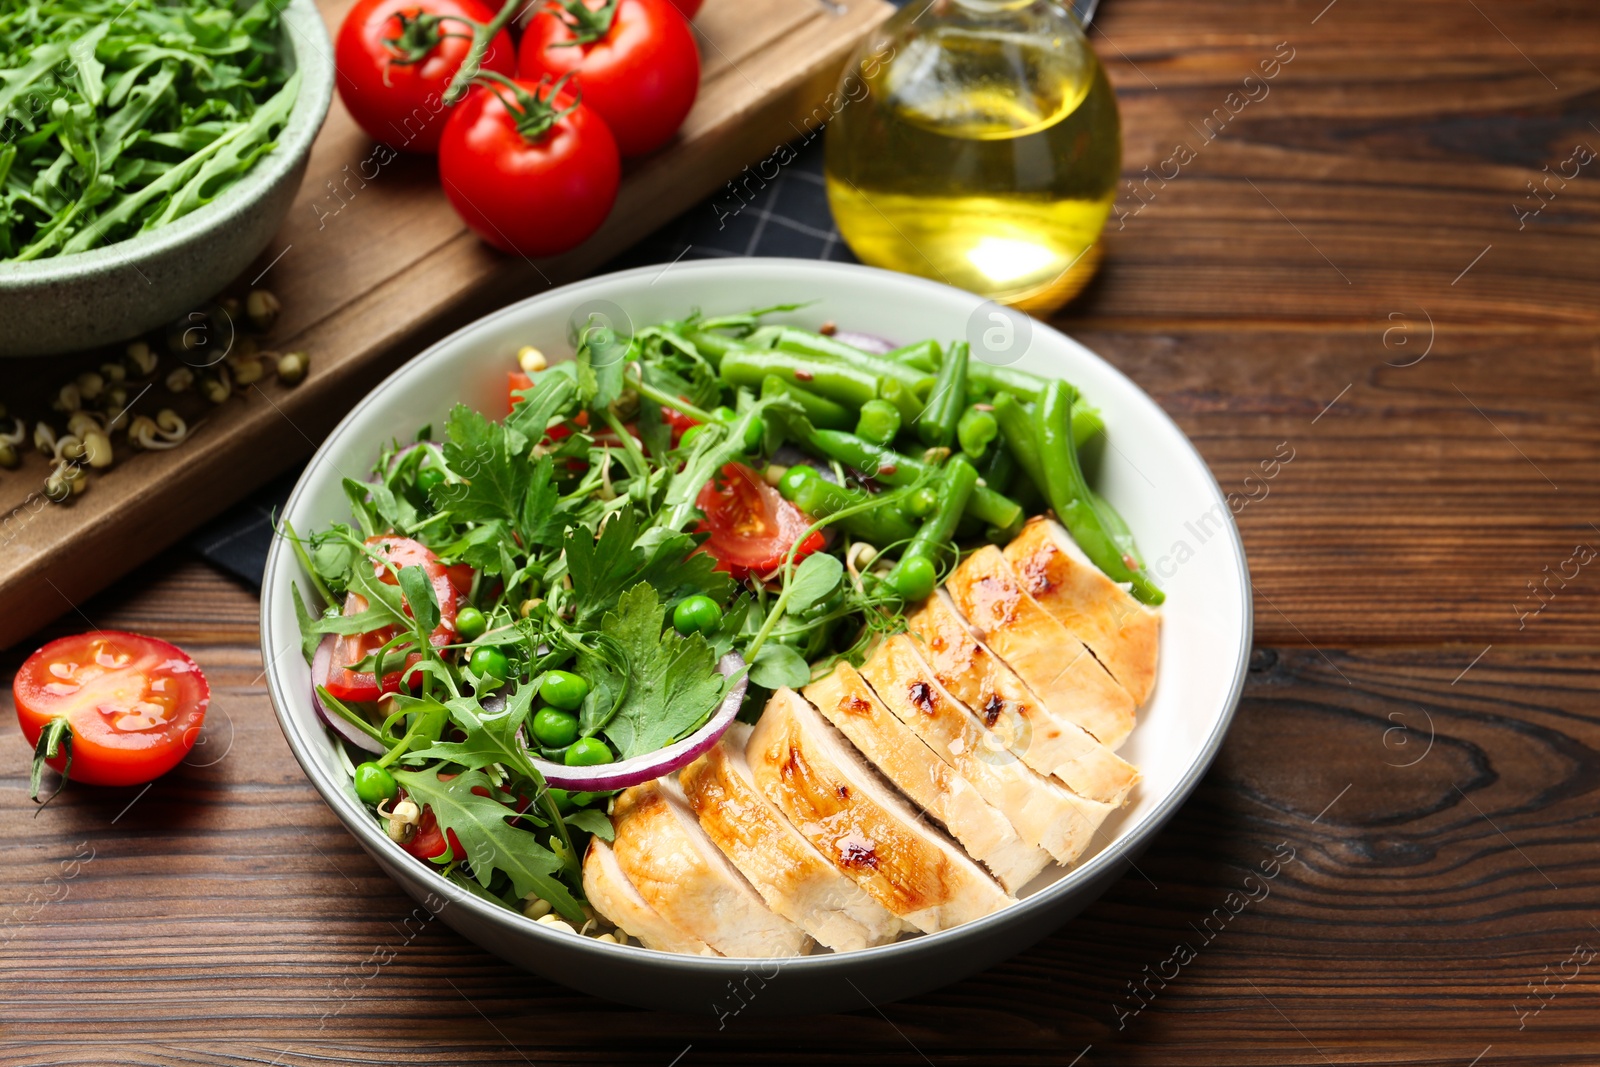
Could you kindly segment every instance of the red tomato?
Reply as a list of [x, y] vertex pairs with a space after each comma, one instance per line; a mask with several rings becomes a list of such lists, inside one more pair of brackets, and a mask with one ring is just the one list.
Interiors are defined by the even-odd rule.
[[[393, 535], [380, 535], [367, 540], [366, 545], [376, 549], [397, 568], [420, 565], [429, 579], [440, 608], [440, 621], [430, 636], [430, 643], [439, 648], [452, 643], [456, 637], [457, 598], [471, 587], [472, 569], [463, 565], [447, 567], [427, 548], [414, 540]], [[327, 685], [330, 694], [344, 702], [369, 702], [377, 700], [384, 694], [398, 691], [403, 672], [421, 660], [420, 654], [410, 652], [394, 671], [386, 673], [380, 684], [372, 672], [352, 668], [396, 635], [399, 627], [389, 626], [368, 633], [341, 636], [336, 640]], [[346, 598], [342, 614], [349, 616], [358, 615], [369, 607], [367, 599], [352, 592]], [[398, 584], [397, 576], [384, 565], [373, 562], [374, 575], [387, 584]]]
[[[436, 151], [447, 117], [443, 94], [469, 51], [471, 30], [464, 20], [486, 23], [493, 19], [496, 11], [479, 0], [358, 0], [343, 20], [336, 41], [336, 64], [340, 97], [359, 126], [374, 139], [401, 150], [424, 153]], [[503, 30], [491, 42], [481, 67], [510, 76], [515, 68], [515, 47], [509, 34]], [[412, 63], [407, 53], [414, 49], [425, 53]]]
[[[503, 85], [479, 87], [454, 108], [440, 144], [440, 179], [447, 196], [462, 219], [487, 242], [504, 251], [529, 257], [554, 255], [576, 247], [602, 225], [615, 199], [620, 179], [620, 162], [615, 141], [601, 117], [565, 93], [519, 80], [520, 97]], [[518, 128], [553, 107], [558, 115], [543, 133], [528, 125], [532, 140]]]
[[519, 391], [531, 388], [533, 383], [530, 376], [520, 371], [510, 371], [508, 375], [508, 413], [513, 409], [520, 398], [516, 395]]
[[671, 0], [672, 5], [682, 14], [685, 19], [693, 19], [702, 6], [703, 0]]
[[689, 429], [700, 424], [697, 420], [673, 408], [662, 406], [661, 410], [663, 419], [670, 429], [670, 439], [673, 447], [677, 447], [684, 433]]
[[466, 858], [466, 854], [453, 830], [442, 832], [430, 807], [423, 807], [415, 835], [401, 846], [406, 852], [421, 859], [430, 860], [437, 858], [445, 851], [447, 834], [453, 861], [460, 862]]
[[[698, 529], [711, 535], [702, 548], [719, 560], [718, 568], [741, 580], [752, 575], [764, 576], [781, 566], [790, 548], [812, 523], [804, 514], [787, 501], [753, 469], [737, 462], [725, 465], [719, 478], [703, 487], [696, 504], [707, 516]], [[796, 562], [823, 547], [825, 539], [818, 530], [804, 540], [795, 554]]]
[[62, 721], [71, 734], [71, 767], [63, 754], [47, 763], [73, 780], [95, 785], [127, 786], [147, 783], [171, 770], [190, 753], [203, 723], [210, 694], [208, 684], [196, 663], [179, 648], [158, 639], [119, 631], [100, 631], [57, 639], [40, 648], [23, 663], [12, 684], [20, 726], [29, 743], [36, 745], [44, 729]]
[[[700, 83], [699, 53], [686, 19], [666, 0], [620, 0], [609, 28], [597, 38], [580, 43], [583, 35], [572, 26], [570, 13], [562, 3], [548, 3], [532, 19], [519, 45], [518, 77], [530, 79], [576, 72], [575, 86], [583, 102], [606, 121], [623, 156], [639, 155], [655, 150], [670, 141], [692, 108]], [[567, 0], [571, 3], [586, 3], [591, 10], [603, 8], [603, 0]]]

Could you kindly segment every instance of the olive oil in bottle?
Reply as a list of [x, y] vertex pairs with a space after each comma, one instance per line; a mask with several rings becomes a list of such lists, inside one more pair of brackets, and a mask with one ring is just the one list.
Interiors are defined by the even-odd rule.
[[1076, 19], [1062, 5], [1045, 0], [917, 0], [892, 17], [847, 66], [826, 136], [826, 190], [841, 234], [859, 259], [870, 264], [940, 280], [1030, 311], [1049, 311], [1070, 299], [1090, 280], [1100, 260], [1099, 238], [1115, 196], [1121, 161], [1120, 124], [1114, 94]]

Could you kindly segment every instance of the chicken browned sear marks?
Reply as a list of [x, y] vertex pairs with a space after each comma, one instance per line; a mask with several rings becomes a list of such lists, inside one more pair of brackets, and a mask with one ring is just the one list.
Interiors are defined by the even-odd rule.
[[878, 871], [880, 863], [874, 841], [847, 837], [840, 840], [838, 847], [840, 865], [854, 869], [868, 868]]
[[908, 694], [912, 704], [925, 714], [931, 715], [935, 713], [937, 697], [931, 685], [927, 681], [919, 680], [912, 683], [908, 688]]
[[983, 717], [986, 726], [993, 727], [998, 719], [1005, 705], [1005, 701], [996, 693], [991, 693], [987, 700], [982, 707]]

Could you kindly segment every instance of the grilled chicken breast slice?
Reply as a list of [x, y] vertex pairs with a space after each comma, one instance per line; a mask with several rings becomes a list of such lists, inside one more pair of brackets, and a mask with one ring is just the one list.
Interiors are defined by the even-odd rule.
[[894, 785], [911, 801], [941, 823], [972, 857], [985, 865], [1009, 892], [1015, 893], [1049, 864], [1050, 855], [1021, 839], [1012, 824], [880, 702], [861, 676], [848, 663], [840, 663], [832, 674], [806, 687], [802, 694]]
[[1136, 706], [1143, 705], [1155, 683], [1161, 617], [1112, 580], [1089, 560], [1067, 530], [1049, 518], [1037, 517], [1027, 521], [1020, 535], [1005, 548], [1003, 554], [1014, 569], [1022, 589], [1087, 647], [1114, 678], [1128, 691]]
[[1009, 819], [1027, 842], [1041, 847], [1063, 864], [1070, 864], [1090, 845], [1094, 831], [1114, 809], [1112, 805], [1084, 798], [1030, 769], [959, 702], [940, 686], [917, 656], [914, 643], [902, 633], [884, 642], [868, 659], [861, 673], [892, 712]]
[[612, 847], [621, 870], [642, 897], [662, 917], [727, 956], [771, 958], [801, 956], [810, 940], [800, 928], [770, 910], [764, 901], [702, 831], [672, 776], [629, 788], [617, 797], [613, 810], [615, 837]]
[[1119, 806], [1141, 777], [1136, 769], [1075, 723], [1053, 715], [1004, 662], [972, 634], [943, 591], [938, 591], [908, 618], [908, 634], [916, 644], [916, 652], [935, 680], [998, 736], [1008, 749], [1041, 774], [1051, 774], [1081, 796]]
[[582, 884], [587, 899], [601, 915], [646, 947], [661, 951], [715, 957], [717, 952], [698, 938], [667, 921], [644, 899], [622, 871], [610, 846], [599, 837], [591, 837], [583, 865]]
[[843, 951], [891, 942], [908, 927], [824, 858], [755, 787], [744, 753], [751, 727], [736, 722], [713, 749], [680, 772], [680, 783], [690, 807], [706, 834], [761, 894], [767, 905], [832, 950]]
[[971, 921], [1001, 909], [1013, 899], [939, 831], [923, 823], [916, 812], [862, 760], [859, 754], [798, 694], [786, 688], [775, 692], [750, 737], [745, 754], [758, 787], [826, 858], [892, 912], [920, 930], [931, 933]]
[[1134, 726], [1134, 701], [1129, 694], [1092, 655], [1086, 646], [1034, 600], [1020, 585], [1017, 575], [1000, 550], [991, 545], [974, 552], [958, 566], [945, 584], [956, 607], [983, 640], [1032, 689], [1054, 716], [1074, 722], [1114, 750], [1124, 741]]

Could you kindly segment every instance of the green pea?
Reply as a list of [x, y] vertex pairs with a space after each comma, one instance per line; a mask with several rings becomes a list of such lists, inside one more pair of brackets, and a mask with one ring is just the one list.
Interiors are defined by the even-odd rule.
[[901, 413], [894, 403], [881, 399], [872, 399], [862, 405], [856, 429], [857, 436], [877, 445], [888, 445], [899, 432], [902, 421]]
[[354, 786], [357, 796], [366, 804], [376, 806], [385, 801], [393, 800], [398, 794], [398, 785], [392, 774], [385, 768], [373, 762], [365, 762], [356, 767], [354, 775]]
[[679, 438], [679, 449], [685, 449], [690, 448], [693, 444], [694, 440], [704, 432], [704, 426], [697, 424], [686, 429]]
[[931, 486], [923, 486], [912, 493], [906, 501], [905, 510], [915, 517], [922, 518], [929, 516], [937, 509], [939, 501], [937, 494]]
[[455, 626], [457, 634], [463, 639], [470, 642], [481, 636], [486, 631], [487, 621], [483, 613], [478, 609], [469, 605], [461, 608], [456, 615]]
[[572, 804], [576, 807], [584, 807], [603, 797], [603, 793], [586, 791], [573, 794], [571, 800]]
[[496, 685], [505, 681], [508, 675], [509, 667], [506, 655], [499, 648], [491, 646], [480, 646], [471, 652], [468, 664], [473, 673]]
[[712, 410], [711, 414], [714, 420], [726, 424], [730, 424], [736, 421], [738, 417], [737, 412], [732, 408], [725, 405], [716, 407]]
[[579, 739], [568, 748], [565, 755], [565, 764], [569, 766], [593, 766], [611, 762], [613, 758], [612, 752], [604, 742], [597, 738], [590, 737]]
[[416, 474], [415, 483], [418, 488], [426, 492], [444, 483], [446, 479], [444, 472], [436, 467], [422, 467]]
[[887, 577], [887, 581], [899, 596], [908, 601], [923, 600], [932, 593], [936, 582], [936, 572], [932, 562], [921, 555], [902, 560]]
[[743, 447], [746, 452], [753, 452], [759, 449], [765, 435], [765, 423], [759, 415], [752, 418], [744, 434]]
[[590, 689], [589, 683], [581, 677], [568, 671], [556, 670], [545, 674], [540, 686], [540, 696], [549, 704], [564, 711], [573, 712], [582, 704]]
[[710, 596], [696, 595], [684, 599], [673, 610], [673, 623], [678, 632], [686, 636], [696, 633], [708, 635], [716, 630], [721, 621], [723, 613], [721, 608]]
[[543, 745], [549, 748], [561, 748], [573, 743], [577, 736], [579, 727], [577, 717], [570, 712], [551, 707], [538, 709], [532, 720], [532, 731], [535, 738]]
[[574, 806], [572, 798], [568, 791], [557, 787], [548, 787], [548, 793], [560, 812], [569, 812]]
[[803, 485], [809, 480], [820, 478], [820, 474], [817, 469], [809, 464], [801, 463], [789, 468], [779, 481], [777, 488], [784, 499], [793, 501]]

